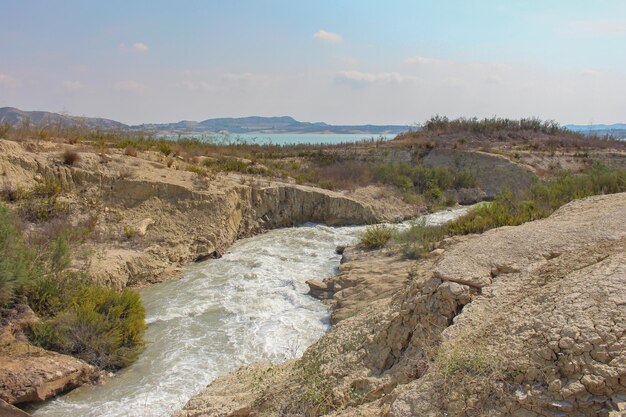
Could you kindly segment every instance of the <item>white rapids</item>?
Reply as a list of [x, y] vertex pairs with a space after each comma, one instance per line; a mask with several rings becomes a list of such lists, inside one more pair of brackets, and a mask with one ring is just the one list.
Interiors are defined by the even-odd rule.
[[[321, 279], [337, 272], [340, 258], [335, 252], [336, 246], [354, 244], [365, 227], [331, 227], [308, 224], [300, 227], [279, 229], [236, 242], [222, 258], [195, 264], [187, 269], [182, 279], [158, 284], [140, 291], [146, 310], [148, 329], [145, 336], [146, 347], [135, 363], [119, 372], [104, 384], [82, 387], [46, 403], [31, 411], [36, 416], [59, 417], [121, 417], [132, 416], [153, 417], [170, 415], [217, 377], [242, 365], [262, 360], [281, 362], [298, 356], [329, 329], [329, 312], [323, 304], [307, 295], [308, 287], [304, 282], [311, 278]], [[467, 207], [423, 216], [427, 225], [441, 224], [467, 213]]]

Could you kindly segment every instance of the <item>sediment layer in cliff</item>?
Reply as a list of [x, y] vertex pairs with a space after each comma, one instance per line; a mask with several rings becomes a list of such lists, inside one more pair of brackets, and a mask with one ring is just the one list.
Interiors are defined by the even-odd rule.
[[168, 164], [164, 156], [154, 152], [144, 152], [141, 158], [124, 155], [120, 150], [109, 150], [107, 154], [83, 150], [78, 161], [71, 166], [61, 163], [60, 156], [63, 148], [76, 149], [71, 146], [44, 142], [36, 143], [22, 143], [0, 140], [0, 170], [3, 174], [2, 187], [28, 190], [50, 177], [56, 178], [66, 189], [60, 199], [69, 211], [63, 215], [73, 223], [90, 220], [94, 225], [94, 238], [86, 241], [82, 253], [94, 255], [79, 258], [77, 267], [86, 266], [93, 280], [116, 288], [149, 283], [176, 276], [181, 266], [191, 261], [220, 256], [236, 239], [249, 236], [271, 228], [291, 226], [307, 222], [318, 222], [333, 225], [366, 224], [384, 221], [398, 221], [414, 214], [414, 208], [399, 199], [384, 201], [309, 187], [275, 179], [251, 175], [219, 173], [211, 177], [184, 170], [185, 164], [177, 160]]

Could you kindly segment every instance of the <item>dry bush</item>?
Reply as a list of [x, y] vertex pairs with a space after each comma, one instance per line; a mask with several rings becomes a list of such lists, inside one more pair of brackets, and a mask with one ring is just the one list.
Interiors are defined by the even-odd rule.
[[0, 191], [0, 199], [9, 202], [13, 202], [18, 201], [22, 199], [26, 196], [26, 192], [18, 186], [15, 186], [11, 181], [5, 181]]
[[119, 173], [119, 178], [122, 179], [131, 179], [135, 177], [136, 175], [136, 169], [134, 168], [124, 166], [120, 168]]
[[137, 157], [138, 154], [137, 149], [132, 146], [127, 146], [124, 150], [124, 154], [128, 156], [135, 157]]
[[73, 165], [80, 160], [80, 156], [77, 152], [67, 149], [63, 154], [63, 163], [70, 166]]

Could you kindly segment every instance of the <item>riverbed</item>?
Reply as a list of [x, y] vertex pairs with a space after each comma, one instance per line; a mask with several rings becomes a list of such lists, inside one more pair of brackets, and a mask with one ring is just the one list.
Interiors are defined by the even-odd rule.
[[[341, 256], [334, 251], [337, 246], [355, 244], [364, 227], [331, 227], [307, 224], [299, 227], [279, 229], [236, 242], [222, 258], [191, 265], [180, 280], [161, 283], [141, 290], [141, 297], [146, 309], [146, 319], [149, 326], [145, 336], [146, 347], [135, 363], [119, 372], [103, 384], [78, 388], [31, 411], [35, 416], [60, 417], [82, 416], [105, 417], [141, 416], [146, 417], [167, 416], [179, 409], [193, 396], [218, 376], [244, 365], [261, 360], [280, 362], [300, 356], [308, 346], [321, 337], [330, 328], [329, 311], [325, 305], [307, 295], [308, 287], [304, 282], [309, 279], [322, 279], [337, 272]], [[423, 216], [427, 224], [440, 224], [466, 213], [467, 207]]]

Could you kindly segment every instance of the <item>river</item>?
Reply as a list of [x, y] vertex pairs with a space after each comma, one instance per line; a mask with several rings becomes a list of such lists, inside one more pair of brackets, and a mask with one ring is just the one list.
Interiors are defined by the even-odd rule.
[[[365, 227], [329, 227], [321, 225], [308, 224], [299, 227], [279, 229], [236, 242], [222, 258], [191, 265], [180, 280], [164, 282], [141, 290], [141, 297], [146, 309], [148, 328], [145, 335], [146, 347], [135, 363], [119, 372], [104, 384], [81, 387], [63, 396], [47, 402], [31, 411], [35, 416], [60, 417], [84, 416], [103, 417], [143, 416], [148, 417], [167, 416], [177, 410], [215, 378], [240, 366], [261, 360], [280, 362], [300, 356], [307, 347], [321, 337], [330, 328], [329, 311], [323, 304], [307, 295], [308, 287], [304, 282], [311, 278], [321, 279], [337, 272], [341, 256], [335, 253], [336, 246], [354, 244]], [[468, 209], [462, 208], [424, 216], [428, 225], [441, 224], [465, 213]]]

